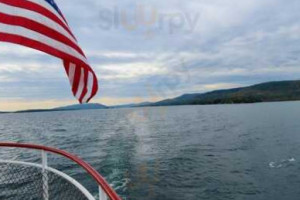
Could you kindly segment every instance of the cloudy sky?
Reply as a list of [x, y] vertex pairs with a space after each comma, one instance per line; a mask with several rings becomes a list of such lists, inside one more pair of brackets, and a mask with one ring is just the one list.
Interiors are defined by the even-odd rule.
[[[98, 76], [100, 89], [98, 94], [92, 101], [109, 105], [148, 101], [153, 101], [176, 96], [186, 93], [203, 92], [217, 89], [243, 86], [268, 81], [299, 79], [300, 75], [300, 23], [299, 0], [291, 0], [287, 3], [283, 0], [191, 0], [187, 1], [177, 0], [166, 0], [162, 1], [154, 0], [146, 1], [124, 0], [120, 1], [112, 0], [108, 1], [92, 0], [55, 0], [68, 20], [70, 25], [87, 55], [90, 63]], [[72, 95], [61, 61], [38, 51], [10, 44], [0, 43], [0, 110], [14, 110], [34, 108], [48, 108], [77, 102]]]

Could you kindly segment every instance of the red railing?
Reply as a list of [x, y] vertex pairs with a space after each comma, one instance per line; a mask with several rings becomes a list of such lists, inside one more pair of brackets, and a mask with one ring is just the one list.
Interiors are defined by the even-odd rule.
[[0, 142], [0, 147], [23, 148], [29, 149], [42, 150], [63, 156], [73, 161], [83, 168], [99, 185], [110, 199], [113, 200], [121, 200], [121, 199], [117, 194], [109, 185], [103, 177], [92, 167], [87, 163], [80, 159], [80, 158], [65, 151], [50, 147], [42, 146], [43, 145], [28, 144], [14, 143], [4, 142]]

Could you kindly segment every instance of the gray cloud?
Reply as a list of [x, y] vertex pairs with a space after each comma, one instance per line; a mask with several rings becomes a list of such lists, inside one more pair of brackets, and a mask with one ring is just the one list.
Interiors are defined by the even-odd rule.
[[[215, 86], [246, 85], [266, 81], [292, 79], [297, 79], [300, 75], [299, 65], [300, 41], [300, 14], [297, 9], [300, 5], [300, 1], [292, 0], [288, 3], [282, 0], [277, 1], [265, 0], [214, 0], [210, 1], [198, 0], [185, 1], [173, 0], [158, 1], [154, 0], [143, 3], [131, 0], [116, 1], [75, 0], [71, 1], [56, 0], [67, 18], [82, 47], [86, 51], [87, 55], [99, 78], [100, 91], [98, 97], [143, 97], [147, 98], [153, 96], [170, 97], [183, 93], [208, 91]], [[1, 43], [0, 54], [1, 59], [0, 68], [0, 87], [1, 99], [9, 98], [66, 99], [72, 96], [60, 61], [49, 56], [31, 51], [20, 52], [21, 48]], [[135, 18], [135, 12], [141, 7], [145, 9], [143, 15], [151, 24], [136, 23], [140, 18]], [[120, 16], [123, 12], [123, 17], [118, 18], [117, 22], [113, 21], [116, 15]], [[155, 11], [155, 21], [151, 21], [152, 11]], [[124, 12], [126, 17], [127, 27], [124, 23]]]

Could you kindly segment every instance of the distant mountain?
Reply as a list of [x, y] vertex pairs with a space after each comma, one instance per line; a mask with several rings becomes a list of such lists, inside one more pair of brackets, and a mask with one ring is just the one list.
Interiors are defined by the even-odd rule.
[[84, 110], [101, 109], [105, 109], [110, 108], [106, 106], [101, 104], [95, 103], [91, 103], [87, 104], [78, 104], [61, 107], [55, 108], [52, 110]]
[[158, 106], [181, 105], [194, 105], [217, 104], [224, 104], [247, 103], [267, 102], [284, 101], [291, 101], [300, 100], [300, 80], [298, 81], [287, 81], [269, 82], [246, 87], [231, 89], [223, 90], [219, 90], [206, 93], [186, 94], [173, 99], [169, 99], [161, 101], [151, 104], [151, 106]]
[[291, 101], [300, 100], [300, 80], [296, 81], [287, 81], [269, 82], [246, 87], [237, 88], [224, 90], [218, 90], [206, 93], [185, 94], [176, 98], [172, 99], [168, 99], [154, 103], [146, 102], [136, 104], [132, 104], [113, 106], [109, 107], [104, 105], [95, 103], [85, 104], [79, 104], [62, 107], [51, 109], [29, 110], [15, 112], [17, 113], [34, 112], [44, 112], [57, 111], [80, 110], [105, 109], [112, 108], [130, 108], [134, 107], [157, 106], [187, 105], [195, 105], [218, 104], [227, 104], [250, 103], [264, 102], [287, 101]]
[[51, 109], [42, 109], [28, 110], [18, 111], [15, 113], [20, 113], [37, 112], [46, 112], [61, 111], [65, 111], [82, 110], [86, 110], [103, 109], [107, 109], [108, 107], [104, 105], [96, 103], [92, 103], [88, 104], [78, 104], [72, 105], [61, 107], [59, 107]]
[[22, 110], [14, 112], [11, 113], [24, 113], [39, 112], [46, 112], [57, 111], [53, 109], [31, 109], [29, 110]]
[[127, 108], [140, 107], [149, 106], [153, 104], [152, 102], [141, 102], [143, 103], [130, 104], [118, 105], [114, 106], [110, 106], [110, 108]]

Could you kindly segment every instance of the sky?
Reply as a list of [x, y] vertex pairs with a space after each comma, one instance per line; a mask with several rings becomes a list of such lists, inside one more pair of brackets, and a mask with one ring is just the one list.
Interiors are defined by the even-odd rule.
[[[191, 0], [187, 1], [177, 0], [150, 0], [146, 1], [126, 0], [119, 1], [113, 0], [108, 1], [90, 0], [55, 0], [67, 19], [99, 80], [99, 92], [92, 102], [110, 105], [133, 103], [158, 100], [175, 97], [185, 93], [195, 93], [227, 88], [239, 87], [269, 81], [289, 80], [300, 79], [300, 23], [299, 0], [291, 0], [287, 3], [283, 0]], [[5, 111], [39, 108], [48, 108], [77, 103], [71, 92], [70, 86], [61, 61], [38, 51], [8, 43], [0, 43], [0, 110]]]

